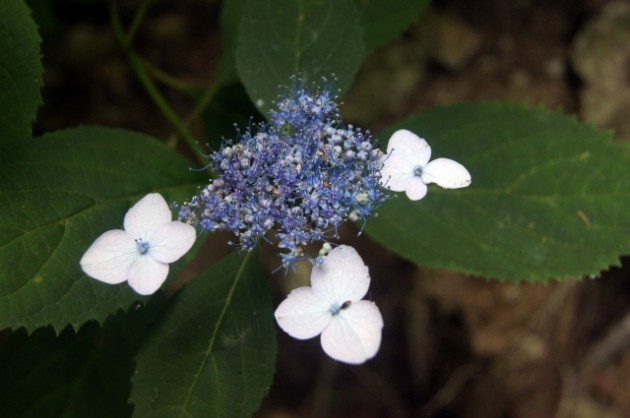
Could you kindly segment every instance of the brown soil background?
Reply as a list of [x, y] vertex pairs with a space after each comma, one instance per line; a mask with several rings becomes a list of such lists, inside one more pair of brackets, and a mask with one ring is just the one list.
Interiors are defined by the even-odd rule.
[[[257, 416], [266, 418], [303, 417], [342, 417], [605, 418], [630, 417], [630, 263], [603, 273], [601, 278], [540, 285], [502, 283], [413, 266], [348, 229], [346, 239], [368, 260], [373, 280], [371, 295], [384, 313], [383, 347], [376, 358], [360, 367], [337, 364], [322, 353], [318, 340], [296, 341], [278, 332], [279, 352], [275, 381]], [[617, 140], [630, 140], [630, 108], [625, 106], [630, 79], [630, 38], [615, 32], [593, 47], [594, 62], [603, 62], [598, 53], [609, 50], [611, 65], [592, 80], [576, 55], [576, 42], [613, 3], [630, 6], [627, 1], [439, 0], [398, 39], [369, 56], [342, 108], [348, 122], [377, 131], [421, 109], [467, 100], [503, 100], [558, 109], [615, 130]], [[45, 73], [45, 101], [35, 131], [42, 132], [82, 124], [98, 124], [135, 129], [167, 140], [174, 132], [149, 99], [132, 74], [110, 30], [105, 2], [57, 0], [48, 4], [43, 0], [32, 2], [37, 16], [55, 15], [42, 26]], [[203, 86], [212, 78], [220, 52], [217, 2], [188, 0], [179, 2], [156, 1], [138, 35], [136, 50], [155, 66], [189, 84]], [[295, 281], [308, 276], [300, 270], [293, 277], [269, 276], [276, 305]], [[166, 86], [162, 91], [181, 114], [188, 114], [194, 106], [193, 100]], [[122, 11], [131, 17], [133, 3]]]

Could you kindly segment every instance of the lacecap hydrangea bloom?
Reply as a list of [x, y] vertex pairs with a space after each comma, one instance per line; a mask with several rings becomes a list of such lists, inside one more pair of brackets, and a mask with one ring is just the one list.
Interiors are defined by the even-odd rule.
[[381, 183], [383, 187], [396, 192], [404, 191], [409, 199], [413, 201], [424, 198], [428, 190], [427, 185], [433, 183], [445, 189], [456, 189], [466, 187], [471, 184], [471, 175], [463, 165], [456, 161], [446, 158], [439, 158], [429, 161], [431, 157], [431, 148], [426, 140], [407, 130], [402, 129], [395, 132], [388, 141], [387, 153], [383, 158], [383, 165], [381, 169]]
[[355, 249], [341, 244], [324, 256], [321, 263], [313, 267], [310, 279], [312, 285], [294, 289], [278, 307], [275, 312], [275, 317], [280, 327], [292, 337], [303, 340], [315, 337], [321, 334], [321, 344], [325, 352], [333, 359], [351, 364], [361, 364], [375, 356], [380, 347], [383, 319], [379, 309], [374, 302], [362, 299], [368, 291], [371, 279], [367, 267]]
[[167, 278], [169, 271], [169, 264], [175, 262], [191, 249], [196, 239], [196, 230], [183, 222], [171, 220], [172, 214], [164, 198], [159, 193], [151, 193], [144, 197], [129, 209], [124, 218], [124, 229], [108, 230], [96, 239], [81, 258], [80, 263], [82, 270], [91, 277], [107, 284], [118, 284], [127, 281], [134, 291], [143, 295], [152, 294], [158, 290]]
[[235, 243], [245, 250], [251, 249], [259, 238], [274, 229], [284, 268], [304, 259], [315, 260], [304, 253], [302, 247], [311, 242], [336, 238], [339, 224], [347, 220], [355, 221], [365, 219], [387, 198], [379, 188], [382, 153], [376, 148], [371, 134], [349, 125], [344, 125], [338, 110], [337, 96], [332, 93], [329, 83], [319, 88], [309, 88], [299, 79], [279, 97], [268, 121], [238, 134], [236, 140], [225, 141], [219, 149], [209, 155], [209, 166], [216, 175], [200, 193], [181, 206], [179, 212], [180, 219], [205, 231], [232, 231], [239, 240]]

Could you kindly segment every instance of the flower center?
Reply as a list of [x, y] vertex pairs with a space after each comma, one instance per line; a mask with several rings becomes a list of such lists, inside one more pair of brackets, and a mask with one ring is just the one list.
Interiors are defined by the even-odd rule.
[[331, 306], [330, 310], [333, 315], [337, 315], [340, 311], [346, 309], [351, 305], [351, 301], [347, 300], [349, 301], [346, 301], [342, 304], [341, 305], [337, 304], [335, 304], [332, 306]]
[[138, 251], [141, 255], [145, 255], [148, 251], [150, 247], [150, 245], [149, 243], [144, 241], [140, 238], [139, 238], [135, 240]]
[[422, 175], [423, 167], [421, 166], [417, 166], [413, 171], [415, 176], [420, 176]]

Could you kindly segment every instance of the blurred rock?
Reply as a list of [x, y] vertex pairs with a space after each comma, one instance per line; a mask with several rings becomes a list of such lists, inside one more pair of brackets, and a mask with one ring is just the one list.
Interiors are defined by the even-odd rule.
[[573, 418], [591, 418], [595, 417], [600, 418], [622, 418], [623, 414], [612, 407], [607, 406], [587, 395], [584, 395], [575, 400], [574, 404], [569, 416]]
[[148, 22], [145, 29], [147, 33], [156, 44], [162, 44], [166, 43], [176, 45], [180, 45], [187, 41], [187, 35], [190, 23], [186, 18], [186, 16], [173, 12], [159, 16]]
[[[630, 374], [630, 352], [625, 352], [618, 360], [609, 364], [590, 382], [593, 395], [598, 399], [603, 399], [605, 404], [613, 405], [624, 411], [630, 410], [630, 382], [628, 378]], [[622, 413], [615, 416], [624, 416]], [[593, 415], [598, 417], [601, 415]]]
[[389, 115], [403, 114], [409, 106], [409, 102], [417, 95], [418, 88], [424, 80], [426, 75], [426, 55], [419, 38], [413, 34], [409, 37], [397, 40], [386, 48], [381, 48], [366, 59], [351, 89], [344, 98], [344, 102], [341, 108], [344, 118], [360, 126], [368, 127], [374, 130], [381, 128], [373, 124], [377, 121], [383, 121]]
[[374, 126], [375, 121], [387, 121], [391, 114], [396, 118], [409, 113], [410, 102], [415, 101], [420, 87], [426, 79], [427, 72], [427, 62], [429, 58], [451, 71], [461, 70], [478, 51], [482, 41], [481, 35], [456, 17], [432, 11], [425, 13], [420, 21], [410, 29], [406, 36], [379, 50], [369, 56], [364, 63], [351, 90], [346, 94], [342, 108], [344, 118], [358, 125], [378, 130], [381, 126]]
[[571, 285], [554, 283], [546, 284], [514, 283], [480, 280], [458, 274], [437, 271], [424, 281], [424, 290], [430, 298], [434, 299], [444, 312], [461, 311], [464, 315], [472, 349], [481, 357], [508, 355], [536, 362], [545, 355], [546, 347], [542, 339], [558, 310], [564, 308], [565, 299], [571, 292]]
[[580, 94], [581, 108], [581, 115], [585, 120], [593, 122], [601, 127], [610, 128], [616, 130], [616, 138], [630, 140], [630, 119], [628, 115], [630, 108], [630, 2], [624, 1], [609, 4], [603, 9], [602, 13], [585, 26], [577, 35], [571, 49], [571, 62], [576, 72], [584, 82], [584, 86]]
[[111, 55], [113, 51], [117, 51], [118, 46], [112, 33], [109, 29], [105, 29], [89, 23], [80, 23], [70, 29], [63, 44], [63, 58], [67, 64], [77, 69], [86, 71], [91, 70], [99, 65], [103, 59]]
[[483, 39], [480, 34], [469, 26], [463, 21], [451, 15], [434, 12], [429, 12], [425, 14], [421, 27], [422, 38], [430, 58], [434, 60], [448, 69], [455, 71], [460, 69], [465, 66], [478, 51]]

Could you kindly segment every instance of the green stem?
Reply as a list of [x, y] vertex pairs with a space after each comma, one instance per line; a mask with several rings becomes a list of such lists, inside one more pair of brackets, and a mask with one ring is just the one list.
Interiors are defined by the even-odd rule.
[[127, 32], [126, 37], [129, 44], [131, 44], [145, 16], [147, 11], [153, 0], [143, 0], [138, 9], [136, 13], [128, 31]]
[[212, 100], [217, 90], [217, 84], [213, 83], [210, 87], [208, 87], [199, 101], [191, 113], [185, 118], [184, 122], [185, 126], [189, 126], [191, 123], [199, 118], [201, 114], [210, 103]]
[[[217, 85], [218, 84], [214, 83], [207, 89], [202, 97], [198, 102], [193, 111], [187, 116], [183, 122], [185, 126], [189, 126], [192, 122], [198, 119], [198, 118], [212, 100], [217, 90]], [[208, 166], [207, 170], [209, 177], [213, 179], [217, 177], [216, 173]]]
[[[154, 79], [170, 87], [183, 92], [187, 92], [192, 90], [196, 88], [201, 88], [206, 87], [200, 84], [187, 83], [174, 77], [143, 59], [141, 58], [142, 64]], [[183, 123], [186, 125], [186, 122]]]
[[[153, 101], [161, 112], [174, 127], [178, 133], [186, 142], [190, 149], [194, 151], [197, 156], [197, 141], [187, 127], [166, 100], [148, 75], [146, 69], [138, 55], [132, 49], [130, 43], [130, 39], [125, 35], [123, 27], [118, 14], [115, 1], [110, 1], [110, 15], [114, 32], [136, 76]], [[197, 158], [201, 161], [201, 157]]]

